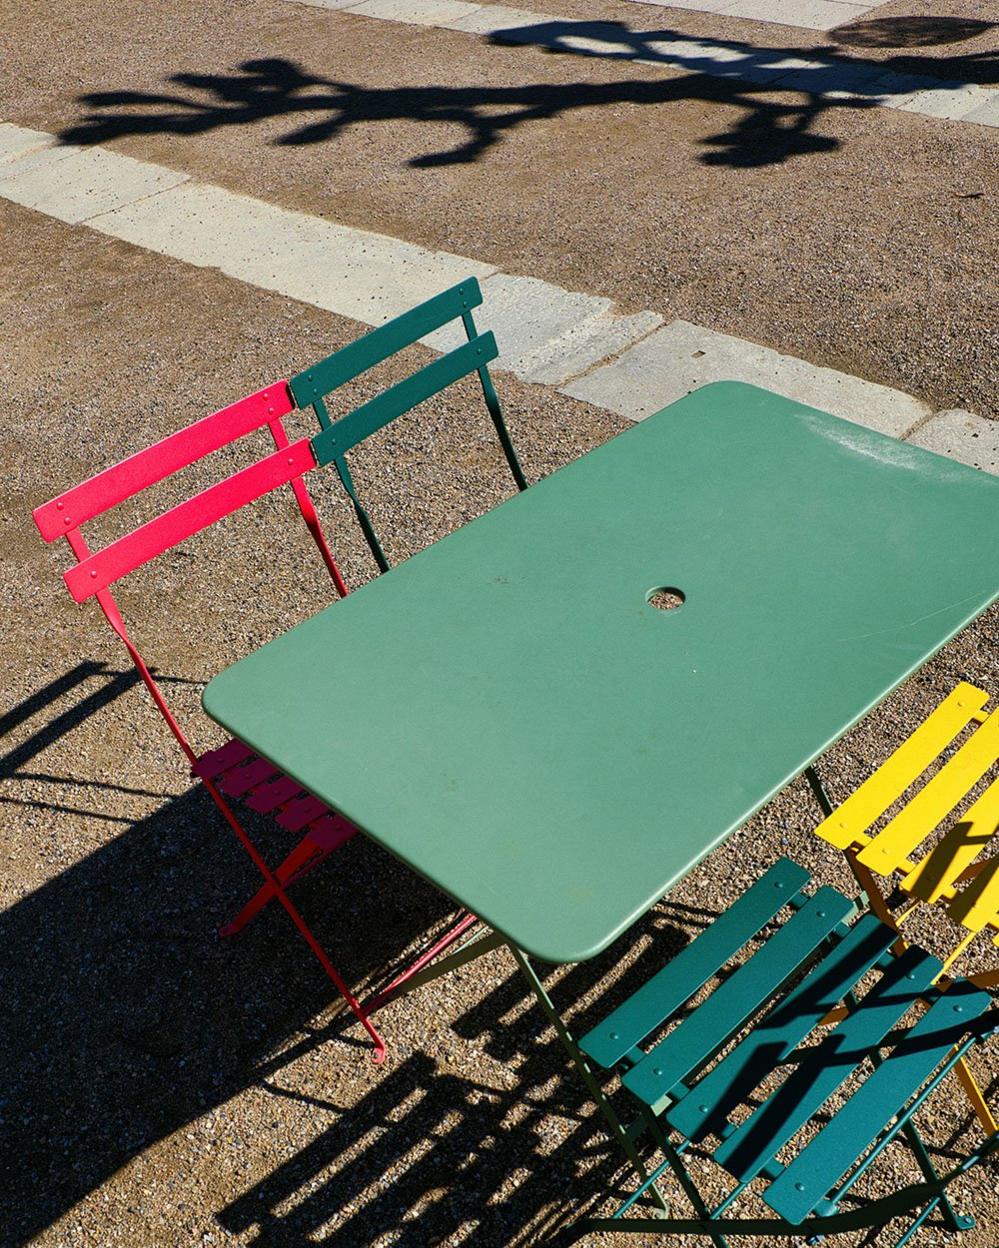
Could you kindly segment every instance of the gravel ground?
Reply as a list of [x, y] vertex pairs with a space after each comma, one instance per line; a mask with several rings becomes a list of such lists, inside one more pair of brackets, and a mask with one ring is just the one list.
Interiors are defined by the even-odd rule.
[[[0, 989], [12, 1008], [0, 1045], [4, 1071], [0, 1244], [78, 1245], [517, 1245], [536, 1242], [562, 1217], [592, 1208], [623, 1176], [558, 1046], [501, 952], [384, 1011], [390, 1061], [380, 1071], [280, 914], [266, 914], [236, 942], [218, 942], [213, 932], [255, 886], [252, 868], [186, 774], [173, 745], [92, 606], [75, 607], [59, 581], [67, 554], [43, 547], [30, 520], [30, 508], [112, 460], [357, 336], [357, 324], [0, 203], [0, 385], [6, 398], [0, 531], [11, 582], [4, 608], [3, 896]], [[479, 255], [638, 306], [656, 306], [790, 349], [797, 333], [819, 359], [825, 332], [841, 367], [862, 351], [892, 384], [907, 384], [899, 361], [921, 359], [936, 394], [983, 394], [995, 240], [982, 225], [995, 200], [954, 200], [946, 177], [994, 188], [994, 133], [874, 113], [825, 113], [820, 124], [844, 126], [836, 154], [741, 170], [699, 165], [695, 147], [735, 106], [701, 97], [676, 101], [661, 129], [634, 103], [540, 120], [513, 132], [479, 164], [416, 172], [405, 161], [459, 137], [460, 128], [431, 122], [356, 127], [332, 146], [272, 147], [289, 125], [273, 118], [193, 136], [134, 135], [116, 145], [274, 200]], [[163, 77], [267, 54], [297, 59], [333, 79], [350, 51], [350, 78], [493, 81], [598, 82], [639, 75], [572, 58], [547, 57], [276, 4], [87, 6], [62, 11], [23, 3], [0, 14], [15, 41], [5, 116], [53, 129], [80, 117], [74, 96], [93, 89], [161, 90]], [[186, 718], [195, 715], [201, 684], [219, 668], [330, 601], [330, 588], [285, 499], [276, 495], [126, 581], [120, 601]], [[509, 491], [484, 413], [459, 388], [389, 431], [356, 457], [357, 476], [397, 558], [459, 524]], [[555, 997], [584, 1028], [603, 989], [619, 993], [666, 958], [783, 851], [846, 888], [841, 862], [809, 836], [817, 818], [803, 785], [793, 785], [600, 960], [548, 975]], [[298, 887], [299, 902], [355, 985], [370, 985], [450, 914], [445, 900], [363, 840]], [[824, 772], [842, 798], [960, 676], [999, 689], [999, 610], [989, 612], [830, 753]], [[533, 479], [619, 431], [620, 419], [501, 375], [512, 431]], [[374, 571], [330, 478], [319, 477], [317, 500], [351, 584]], [[963, 1248], [995, 1248], [999, 1231], [999, 1169], [969, 1175], [963, 1193], [981, 1220]], [[974, 1137], [956, 1094], [930, 1120], [930, 1138], [945, 1155]], [[920, 316], [900, 275], [919, 239]], [[975, 1059], [979, 1078], [999, 1097], [995, 1047]], [[872, 320], [854, 326], [850, 299], [878, 288], [885, 299], [862, 295]], [[792, 279], [799, 246], [827, 261]], [[980, 262], [965, 286], [956, 280], [963, 247]], [[193, 718], [197, 746], [215, 742], [210, 723]], [[416, 348], [377, 382], [426, 357]], [[890, 142], [906, 143], [907, 164], [888, 159]], [[615, 179], [602, 177], [612, 131]], [[682, 251], [687, 277], [666, 280]], [[910, 193], [914, 210], [882, 213]], [[946, 1242], [935, 1227], [920, 1242]]]
[[[22, 0], [0, 16], [11, 35], [5, 114], [9, 120], [99, 141], [274, 202], [496, 263], [502, 268], [683, 318], [916, 394], [935, 405], [999, 415], [996, 398], [999, 144], [996, 129], [747, 86], [703, 75], [491, 43], [463, 33], [399, 25], [277, 0], [233, 0], [200, 5], [164, 0], [154, 8], [104, 0], [78, 0], [70, 9]], [[638, 30], [671, 30], [787, 47], [834, 47], [831, 36], [613, 0], [552, 0], [555, 13], [625, 21]], [[995, 80], [995, 28], [958, 42], [903, 48], [851, 47], [847, 55], [916, 70], [927, 57], [953, 75]], [[983, 22], [983, 5], [948, 7], [948, 19]], [[80, 41], [88, 27], [101, 37]]]

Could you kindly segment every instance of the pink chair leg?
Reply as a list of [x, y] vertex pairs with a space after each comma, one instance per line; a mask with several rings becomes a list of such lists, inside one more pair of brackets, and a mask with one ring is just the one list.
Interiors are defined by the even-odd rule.
[[448, 948], [469, 928], [480, 922], [475, 914], [468, 913], [374, 997], [363, 1006], [370, 1015], [385, 1004], [396, 990], [437, 956]]
[[[273, 873], [281, 886], [286, 886], [324, 859], [330, 851], [323, 850], [306, 836]], [[270, 882], [265, 882], [230, 922], [219, 929], [218, 935], [224, 939], [238, 934], [275, 896], [275, 890]]]

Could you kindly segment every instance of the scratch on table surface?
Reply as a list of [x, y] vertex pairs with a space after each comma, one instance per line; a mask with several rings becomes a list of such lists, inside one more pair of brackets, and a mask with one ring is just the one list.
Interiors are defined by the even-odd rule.
[[[970, 603], [976, 603], [980, 601], [979, 594], [971, 594], [962, 598], [919, 616], [914, 619], [897, 623], [887, 627], [860, 634], [852, 634], [831, 639], [827, 644], [838, 644], [842, 642], [852, 642], [876, 637], [906, 629]], [[995, 601], [999, 594], [993, 593], [992, 597], [982, 610]]]

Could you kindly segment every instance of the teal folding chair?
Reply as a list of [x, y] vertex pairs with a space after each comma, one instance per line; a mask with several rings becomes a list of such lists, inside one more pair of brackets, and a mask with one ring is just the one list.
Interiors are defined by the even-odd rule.
[[[493, 332], [478, 335], [471, 310], [483, 302], [478, 280], [472, 277], [403, 314], [296, 375], [289, 384], [298, 407], [312, 407], [323, 429], [311, 442], [318, 465], [333, 465], [350, 500], [368, 545], [381, 571], [390, 566], [371, 520], [358, 495], [347, 462], [347, 453], [368, 437], [465, 376], [475, 372], [514, 481], [521, 491], [528, 486], [512, 443], [487, 365], [499, 355]], [[332, 418], [326, 399], [340, 387], [453, 320], [461, 318], [467, 341], [347, 414]]]
[[[784, 858], [651, 979], [584, 1036], [579, 1045], [589, 1062], [617, 1074], [638, 1114], [630, 1138], [647, 1133], [662, 1157], [610, 1217], [575, 1222], [568, 1238], [602, 1230], [664, 1236], [703, 1235], [718, 1248], [725, 1248], [731, 1237], [817, 1238], [912, 1218], [895, 1243], [902, 1248], [935, 1211], [953, 1232], [974, 1226], [973, 1219], [956, 1214], [945, 1189], [999, 1146], [993, 1136], [942, 1175], [937, 1173], [913, 1116], [968, 1050], [999, 1031], [999, 1015], [988, 992], [959, 979], [944, 992], [934, 986], [942, 963], [913, 945], [896, 957], [897, 932], [828, 886], [807, 897], [808, 873]], [[907, 1145], [918, 1175], [903, 1188], [863, 1204], [849, 1196], [854, 1186], [891, 1144]], [[710, 1209], [687, 1162], [691, 1149], [710, 1156], [735, 1182], [725, 1198]], [[659, 1180], [670, 1172], [693, 1208], [692, 1216], [672, 1216]], [[764, 941], [732, 967], [737, 954], [784, 913], [785, 918]], [[658, 1216], [627, 1216], [646, 1193], [659, 1204]], [[718, 986], [691, 1010], [687, 1004], [718, 976]], [[833, 1026], [823, 1020], [841, 1002], [848, 1012]], [[601, 1089], [602, 1107], [613, 1123], [618, 1119]], [[769, 1208], [755, 1217], [759, 1199]], [[728, 1212], [740, 1200], [739, 1215]]]

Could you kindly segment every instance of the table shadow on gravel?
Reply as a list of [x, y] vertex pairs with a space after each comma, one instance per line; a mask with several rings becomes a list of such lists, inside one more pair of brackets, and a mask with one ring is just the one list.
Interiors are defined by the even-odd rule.
[[[503, 1064], [516, 1080], [503, 1088], [462, 1075], [459, 1047], [455, 1069], [442, 1069], [428, 1055], [416, 1053], [388, 1069], [376, 1086], [303, 1149], [290, 1156], [218, 1215], [221, 1226], [234, 1234], [256, 1233], [250, 1242], [277, 1248], [314, 1243], [343, 1248], [385, 1242], [416, 1248], [456, 1241], [498, 1248], [560, 1240], [568, 1223], [590, 1211], [597, 1192], [602, 1200], [609, 1189], [622, 1198], [630, 1175], [611, 1145], [600, 1116], [520, 974], [515, 970], [449, 1026], [469, 1046], [468, 1065], [474, 1066], [476, 1047]], [[688, 938], [664, 912], [652, 913], [594, 962], [546, 973], [546, 984], [578, 1033], [588, 1028], [614, 1003], [632, 993], [649, 973], [648, 962], [662, 963], [684, 946]], [[590, 1006], [572, 1011], [572, 1004], [610, 972], [618, 973], [612, 988]], [[715, 912], [699, 911], [693, 926], [708, 922]]]
[[[47, 801], [44, 790], [78, 783], [38, 766], [45, 749], [136, 685], [135, 675], [90, 660], [53, 679], [4, 715], [0, 727], [19, 740], [0, 760], [6, 811], [23, 805], [97, 818], [109, 837], [102, 845], [0, 913], [0, 988], [7, 1018], [0, 1041], [5, 1083], [0, 1098], [0, 1147], [9, 1160], [0, 1177], [0, 1245], [24, 1244], [147, 1147], [333, 1037], [351, 1047], [332, 1051], [329, 1061], [370, 1061], [370, 1048], [348, 1014], [336, 1013], [318, 1029], [310, 1021], [340, 1000], [282, 913], [273, 907], [235, 940], [219, 941], [215, 931], [257, 887], [258, 875], [203, 789], [193, 787], [136, 821]], [[454, 912], [447, 900], [361, 836], [296, 888], [296, 898], [355, 983], [380, 984], [406, 949]], [[268, 821], [249, 828], [272, 862], [284, 848]], [[152, 776], [149, 790], [110, 784], [85, 787], [161, 798]], [[18, 783], [30, 781], [31, 799], [18, 798]]]
[[[939, 79], [942, 90], [952, 81], [991, 83], [999, 81], [999, 53], [988, 52], [941, 58], [905, 54], [873, 62], [824, 45], [810, 48], [761, 47], [730, 40], [699, 40], [667, 28], [635, 32], [620, 22], [555, 20], [497, 32], [490, 43], [526, 45], [551, 52], [626, 60], [641, 59], [690, 70], [689, 75], [656, 81], [635, 79], [612, 82], [529, 83], [513, 86], [426, 86], [370, 87], [323, 77], [286, 58], [260, 58], [243, 62], [236, 72], [221, 74], [178, 72], [167, 80], [188, 93], [123, 89], [92, 91], [78, 98], [91, 111], [59, 134], [62, 143], [96, 144], [131, 135], [172, 133], [191, 136], [230, 126], [244, 127], [279, 115], [303, 122], [275, 141], [281, 146], [327, 143], [352, 126], [403, 119], [433, 125], [461, 125], [468, 137], [455, 146], [412, 156], [407, 164], [418, 169], [475, 162], [513, 130], [575, 111], [627, 104], [660, 107], [689, 99], [740, 107], [744, 114], [737, 123], [704, 140], [703, 163], [737, 168], [776, 165], [793, 158], [838, 149], [840, 140], [813, 132], [817, 120], [832, 110], [876, 108], [881, 96], [912, 92], [902, 75], [923, 74]], [[814, 68], [796, 69], [794, 88], [775, 86], [773, 65], [788, 57], [819, 58]], [[788, 104], [758, 97], [779, 91], [804, 98]], [[595, 54], [573, 44], [578, 38], [600, 41], [604, 48]], [[741, 55], [721, 65], [704, 53], [708, 50]], [[668, 54], [657, 52], [656, 42], [665, 38], [674, 46]], [[848, 98], [831, 98], [828, 91], [851, 91]], [[689, 41], [689, 59], [674, 47]], [[881, 76], [897, 74], [897, 87]], [[848, 42], [846, 30], [836, 39]]]

